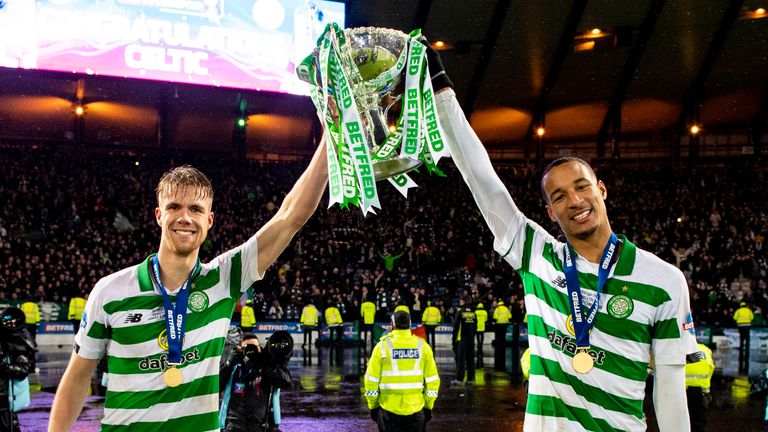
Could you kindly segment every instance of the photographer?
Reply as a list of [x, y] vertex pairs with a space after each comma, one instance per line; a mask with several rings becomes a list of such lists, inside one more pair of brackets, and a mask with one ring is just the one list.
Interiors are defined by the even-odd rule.
[[12, 411], [9, 401], [9, 389], [10, 380], [22, 380], [26, 378], [31, 370], [30, 366], [34, 358], [35, 350], [32, 341], [25, 335], [25, 317], [23, 312], [17, 308], [9, 307], [3, 311], [0, 317], [0, 420], [0, 431], [20, 431], [17, 415]]
[[280, 388], [290, 388], [291, 378], [286, 366], [292, 352], [292, 338], [285, 332], [275, 332], [268, 341], [266, 349], [262, 349], [258, 339], [253, 333], [244, 333], [242, 342], [220, 370], [220, 389], [224, 392], [220, 417], [222, 429], [227, 432], [265, 432], [276, 429], [271, 412], [273, 396]]

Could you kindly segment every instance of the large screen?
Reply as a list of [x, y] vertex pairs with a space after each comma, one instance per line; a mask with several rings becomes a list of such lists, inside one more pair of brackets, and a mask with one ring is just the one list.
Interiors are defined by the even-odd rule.
[[308, 95], [309, 87], [295, 77], [294, 68], [314, 47], [326, 24], [332, 21], [344, 26], [344, 3], [330, 1], [305, 0], [0, 0], [0, 67], [38, 69], [240, 88]]

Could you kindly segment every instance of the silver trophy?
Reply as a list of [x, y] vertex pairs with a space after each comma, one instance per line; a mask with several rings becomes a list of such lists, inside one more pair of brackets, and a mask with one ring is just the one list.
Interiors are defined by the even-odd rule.
[[[340, 66], [343, 70], [355, 99], [371, 155], [382, 154], [380, 148], [391, 134], [386, 118], [390, 109], [402, 98], [402, 94], [395, 94], [396, 90], [402, 92], [398, 86], [402, 80], [410, 36], [397, 30], [371, 27], [344, 29], [343, 36], [339, 38], [338, 53]], [[299, 67], [296, 72], [300, 79], [321, 87], [328, 86], [329, 99], [321, 102], [328, 105], [330, 115], [334, 121], [338, 121], [338, 112], [335, 98], [331, 96], [339, 90], [334, 87], [328, 76], [322, 76], [320, 64], [320, 49], [319, 47], [302, 63], [305, 68]], [[397, 176], [417, 168], [422, 162], [416, 158], [402, 157], [391, 151], [383, 160], [374, 156], [373, 168], [374, 176], [377, 181]]]

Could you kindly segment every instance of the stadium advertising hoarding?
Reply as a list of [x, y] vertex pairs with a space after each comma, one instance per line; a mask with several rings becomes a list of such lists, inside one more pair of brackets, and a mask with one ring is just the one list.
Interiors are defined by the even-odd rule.
[[344, 25], [344, 4], [332, 1], [302, 0], [0, 0], [0, 67], [35, 69], [250, 89], [306, 95], [310, 87], [297, 79], [294, 72], [295, 66], [315, 47], [317, 39], [327, 23], [334, 22]]

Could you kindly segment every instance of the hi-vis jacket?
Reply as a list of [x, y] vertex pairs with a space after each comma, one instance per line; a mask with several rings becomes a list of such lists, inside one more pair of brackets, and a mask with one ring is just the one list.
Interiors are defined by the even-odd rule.
[[499, 302], [498, 306], [494, 309], [493, 317], [494, 321], [498, 324], [506, 324], [510, 322], [511, 316], [510, 310], [505, 306], [503, 302]]
[[440, 381], [432, 349], [420, 338], [411, 334], [409, 329], [394, 329], [391, 333], [381, 340], [374, 349], [367, 367], [364, 383], [366, 400], [370, 410], [378, 407], [398, 415], [410, 415], [422, 410], [423, 408], [432, 409], [438, 394]]
[[68, 316], [68, 320], [78, 320], [82, 319], [82, 316], [85, 308], [86, 300], [81, 297], [73, 297], [70, 301], [69, 305]]
[[488, 319], [488, 315], [486, 309], [485, 311], [482, 303], [479, 303], [475, 312], [477, 319], [477, 332], [485, 332], [486, 328], [486, 323]]
[[442, 319], [440, 311], [437, 307], [433, 306], [428, 306], [425, 310], [422, 316], [422, 321], [423, 319], [425, 325], [435, 325], [433, 326], [439, 325]]
[[317, 325], [319, 317], [319, 313], [315, 306], [310, 303], [303, 308], [302, 313], [300, 319], [301, 324], [308, 327], [313, 327]]
[[247, 305], [242, 308], [241, 313], [241, 327], [254, 327], [256, 323], [255, 313], [252, 306]]
[[24, 313], [26, 318], [26, 324], [38, 324], [40, 321], [40, 316], [39, 307], [37, 303], [31, 302], [24, 302], [20, 307]]
[[686, 378], [686, 387], [701, 387], [703, 393], [709, 393], [710, 389], [710, 381], [715, 369], [711, 350], [706, 345], [698, 344], [699, 349], [706, 357], [697, 362], [686, 364], [685, 368]]
[[329, 326], [340, 326], [343, 322], [341, 315], [338, 309], [334, 306], [330, 306], [326, 308], [324, 313], [325, 315], [326, 324]]
[[741, 306], [740, 308], [736, 310], [733, 316], [734, 322], [735, 320], [738, 326], [750, 326], [754, 318], [754, 314], [751, 309], [745, 306]]
[[369, 325], [374, 323], [376, 310], [376, 306], [373, 302], [367, 301], [361, 305], [361, 315], [363, 319], [364, 324]]

